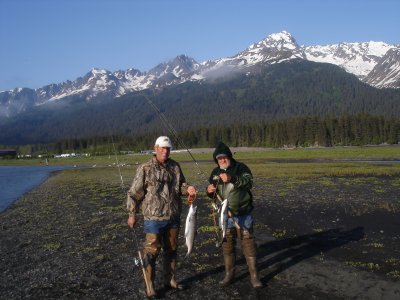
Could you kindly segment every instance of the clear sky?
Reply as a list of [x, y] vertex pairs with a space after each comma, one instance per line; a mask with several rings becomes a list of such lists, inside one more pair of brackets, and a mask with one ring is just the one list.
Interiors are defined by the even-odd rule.
[[390, 44], [400, 44], [400, 0], [278, 0], [273, 1], [261, 0], [196, 0], [6, 0], [0, 0], [0, 90], [8, 90], [18, 87], [37, 88], [48, 84], [71, 80], [84, 75], [94, 67], [113, 71], [133, 68], [145, 71], [180, 54], [185, 54], [200, 62], [211, 59], [233, 56], [246, 48], [250, 45], [263, 39], [270, 34], [284, 30], [289, 31], [300, 45], [320, 45], [350, 42], [383, 41]]

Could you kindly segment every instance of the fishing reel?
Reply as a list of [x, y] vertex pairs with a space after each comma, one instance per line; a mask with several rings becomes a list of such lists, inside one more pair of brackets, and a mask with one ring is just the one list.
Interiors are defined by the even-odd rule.
[[140, 265], [140, 259], [136, 257], [134, 257], [134, 265], [135, 267], [139, 267]]
[[222, 207], [222, 203], [220, 202], [217, 203], [216, 201], [214, 202], [212, 202], [212, 206], [215, 211], [217, 211], [217, 213], [220, 213]]

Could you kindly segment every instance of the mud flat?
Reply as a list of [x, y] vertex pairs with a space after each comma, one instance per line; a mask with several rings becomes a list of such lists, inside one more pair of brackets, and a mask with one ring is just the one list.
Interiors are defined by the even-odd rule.
[[[260, 278], [266, 287], [256, 290], [251, 289], [246, 265], [239, 247], [236, 281], [228, 287], [220, 288], [217, 283], [224, 276], [221, 249], [215, 247], [216, 238], [211, 210], [207, 201], [200, 202], [199, 229], [193, 254], [187, 259], [183, 258], [186, 251], [181, 230], [180, 238], [178, 278], [189, 287], [179, 292], [162, 290], [159, 280], [157, 284], [161, 297], [167, 299], [392, 299], [400, 299], [400, 178], [395, 176], [328, 176], [315, 178], [256, 178], [254, 186], [256, 229]], [[141, 269], [135, 266], [136, 248], [132, 231], [126, 228], [126, 214], [123, 206], [124, 198], [115, 170], [105, 169], [65, 170], [51, 177], [44, 183], [24, 196], [0, 215], [0, 299], [144, 299]], [[142, 241], [142, 223], [139, 222], [136, 232], [138, 239]], [[132, 179], [134, 170], [125, 170], [124, 176]], [[182, 219], [188, 210], [186, 206]]]

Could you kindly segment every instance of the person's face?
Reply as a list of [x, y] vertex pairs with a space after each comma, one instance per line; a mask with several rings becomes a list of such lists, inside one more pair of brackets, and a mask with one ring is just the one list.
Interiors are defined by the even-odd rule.
[[230, 165], [230, 160], [228, 156], [221, 156], [217, 158], [217, 160], [218, 164], [221, 169], [227, 169]]
[[161, 147], [157, 146], [155, 147], [156, 159], [161, 163], [165, 163], [168, 158], [169, 158], [170, 152], [170, 148], [168, 147]]

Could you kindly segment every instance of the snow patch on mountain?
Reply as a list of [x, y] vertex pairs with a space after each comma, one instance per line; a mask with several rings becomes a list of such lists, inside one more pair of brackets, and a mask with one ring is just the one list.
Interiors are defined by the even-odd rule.
[[365, 79], [367, 83], [377, 87], [383, 87], [398, 88], [400, 80], [400, 49], [392, 48], [382, 57], [378, 63]]
[[372, 42], [356, 43], [343, 43], [332, 45], [304, 47], [304, 51], [306, 55], [306, 59], [311, 61], [334, 64], [340, 66], [348, 72], [354, 74], [359, 77], [362, 78], [369, 74], [378, 62], [381, 57], [389, 50], [395, 47], [382, 42]]

